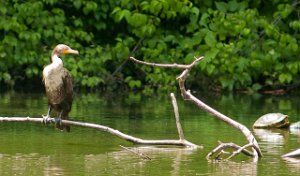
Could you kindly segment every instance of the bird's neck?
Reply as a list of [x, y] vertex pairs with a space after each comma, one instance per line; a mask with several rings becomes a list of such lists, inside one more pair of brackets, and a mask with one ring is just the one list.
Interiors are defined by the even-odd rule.
[[58, 58], [60, 57], [56, 54], [52, 55], [51, 58], [52, 64], [50, 64], [56, 67], [63, 67], [63, 63], [61, 59], [62, 58]]

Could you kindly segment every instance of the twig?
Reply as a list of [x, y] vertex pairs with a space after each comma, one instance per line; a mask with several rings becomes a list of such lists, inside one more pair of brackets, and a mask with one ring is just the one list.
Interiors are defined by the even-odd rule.
[[[140, 38], [139, 40], [129, 55], [129, 56], [133, 55], [141, 44], [144, 39], [144, 37]], [[119, 72], [124, 66], [127, 62], [128, 60], [128, 58], [125, 58], [127, 59], [123, 61], [119, 67], [117, 67], [117, 68], [112, 74], [112, 76], [116, 76], [114, 75]]]
[[130, 57], [131, 60], [137, 63], [151, 66], [159, 67], [168, 68], [172, 68], [185, 69], [189, 67], [190, 66], [179, 64], [175, 64], [177, 63], [171, 64], [167, 64], [151, 63], [138, 60], [133, 57]]
[[[185, 140], [174, 140], [170, 139], [160, 140], [147, 140], [128, 135], [117, 130], [109, 127], [97, 124], [91, 123], [82, 122], [67, 120], [61, 120], [61, 123], [65, 125], [69, 125], [87, 128], [97, 129], [97, 130], [109, 133], [122, 139], [126, 140], [135, 144], [154, 145], [173, 145], [189, 147], [194, 148], [200, 148], [202, 147]], [[0, 122], [31, 122], [43, 124], [43, 118], [20, 117], [0, 117]], [[55, 118], [50, 118], [49, 122], [53, 123], [54, 121], [55, 123]]]
[[241, 152], [249, 156], [253, 156], [253, 155], [250, 151], [246, 150], [246, 148], [251, 147], [254, 145], [250, 143], [248, 144], [247, 144], [241, 147], [232, 153], [227, 159], [230, 159], [235, 156], [241, 153]]
[[225, 159], [229, 159], [235, 156], [240, 153], [244, 153], [245, 155], [254, 157], [254, 154], [246, 149], [247, 147], [251, 147], [252, 145], [252, 144], [250, 145], [248, 144], [242, 147], [236, 144], [232, 143], [222, 143], [219, 145], [209, 153], [206, 157], [207, 160], [211, 160], [210, 159], [213, 155], [217, 154], [217, 158], [220, 154], [218, 153], [222, 153], [222, 154], [225, 152], [221, 152], [228, 148], [233, 148], [231, 149], [237, 150], [231, 154], [233, 155], [231, 155], [227, 158]]
[[152, 159], [148, 156], [142, 153], [128, 148], [121, 145], [120, 146], [120, 147], [135, 154], [141, 158], [143, 159], [150, 160]]

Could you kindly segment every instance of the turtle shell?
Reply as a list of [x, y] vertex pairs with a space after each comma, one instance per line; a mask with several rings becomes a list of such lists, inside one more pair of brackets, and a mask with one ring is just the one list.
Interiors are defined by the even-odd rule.
[[262, 116], [258, 119], [256, 121], [253, 126], [255, 128], [283, 128], [288, 127], [290, 123], [289, 124], [288, 116], [280, 113], [269, 113]]

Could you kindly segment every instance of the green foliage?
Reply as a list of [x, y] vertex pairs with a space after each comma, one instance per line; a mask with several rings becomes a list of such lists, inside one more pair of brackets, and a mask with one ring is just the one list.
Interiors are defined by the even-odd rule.
[[[189, 78], [193, 85], [231, 90], [240, 89], [255, 91], [265, 88], [274, 88], [299, 82], [299, 41], [300, 23], [297, 9], [299, 5], [288, 1], [269, 1], [267, 10], [265, 2], [259, 1], [231, 0], [227, 1], [157, 0], [123, 0], [119, 1], [89, 0], [60, 1], [56, 0], [31, 1], [19, 1], [9, 0], [0, 2], [0, 83], [13, 87], [17, 83], [25, 80], [31, 82], [35, 80], [40, 80], [42, 69], [49, 61], [49, 56], [53, 47], [59, 43], [65, 43], [80, 51], [80, 56], [76, 57], [64, 56], [65, 65], [71, 72], [77, 87], [118, 89], [120, 85], [129, 89], [142, 89], [147, 93], [151, 93], [155, 90], [169, 90], [175, 88], [177, 70], [154, 68], [134, 64], [126, 61], [129, 55], [134, 55], [138, 58], [153, 62], [166, 63], [190, 63], [195, 57], [204, 55], [205, 59], [194, 68]], [[139, 46], [138, 40], [143, 40]], [[133, 50], [137, 46], [137, 50]]]

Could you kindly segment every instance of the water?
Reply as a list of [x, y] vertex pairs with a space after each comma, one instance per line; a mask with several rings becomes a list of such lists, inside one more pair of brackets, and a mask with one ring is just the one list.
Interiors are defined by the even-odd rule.
[[[207, 161], [205, 157], [212, 149], [218, 145], [218, 140], [225, 142], [234, 142], [240, 145], [247, 143], [244, 136], [238, 131], [199, 109], [189, 102], [183, 101], [179, 95], [177, 98], [181, 119], [186, 139], [196, 144], [203, 145], [204, 149], [194, 150], [178, 147], [137, 146], [109, 134], [91, 129], [72, 127], [70, 133], [57, 131], [52, 125], [47, 125], [24, 123], [0, 123], [0, 169], [1, 175], [223, 175], [297, 175], [300, 171], [299, 161], [290, 161], [282, 159], [281, 155], [298, 148], [300, 142], [299, 131], [278, 130], [257, 130], [253, 131], [251, 126], [258, 117], [268, 112], [280, 112], [289, 115], [290, 121], [295, 122], [300, 120], [299, 103], [297, 96], [228, 95], [218, 96], [206, 94], [198, 95], [203, 101], [225, 114], [242, 123], [252, 130], [256, 137], [263, 153], [264, 157], [256, 163], [244, 156], [240, 156], [230, 161], [218, 162]], [[109, 96], [105, 94], [85, 94], [77, 93], [70, 116], [74, 120], [90, 122], [108, 126], [130, 135], [146, 139], [178, 139], [172, 105], [168, 96], [145, 97], [135, 94]], [[25, 93], [8, 92], [0, 94], [0, 116], [25, 116], [39, 117], [47, 112], [47, 100], [43, 93]], [[139, 152], [149, 156], [152, 160], [145, 160], [119, 146], [138, 147]]]

